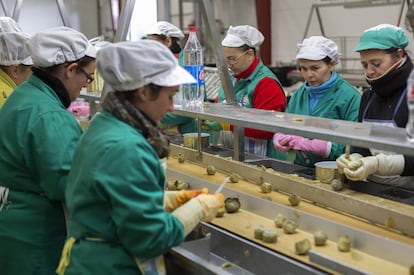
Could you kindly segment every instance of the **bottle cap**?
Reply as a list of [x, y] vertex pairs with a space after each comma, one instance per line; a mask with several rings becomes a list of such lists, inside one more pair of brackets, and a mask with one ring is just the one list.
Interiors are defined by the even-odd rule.
[[189, 26], [189, 31], [192, 32], [196, 32], [196, 26]]

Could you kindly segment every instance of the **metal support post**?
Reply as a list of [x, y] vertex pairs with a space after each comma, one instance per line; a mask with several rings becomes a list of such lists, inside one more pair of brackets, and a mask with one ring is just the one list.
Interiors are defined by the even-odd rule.
[[14, 9], [12, 15], [12, 17], [17, 23], [20, 15], [20, 13], [22, 8], [23, 0], [16, 0]]
[[60, 16], [62, 20], [64, 26], [69, 27], [71, 27], [71, 24], [69, 22], [69, 18], [67, 17], [67, 13], [63, 0], [56, 0], [57, 5]]
[[[220, 43], [220, 38], [217, 24], [214, 15], [214, 11], [212, 3], [212, 0], [200, 0], [201, 8], [204, 19], [206, 23], [207, 31], [207, 40], [211, 42], [211, 47], [214, 53], [215, 53], [216, 65], [218, 69], [222, 86], [224, 91], [227, 103], [236, 106], [238, 106], [237, 100], [235, 94], [231, 80], [229, 74], [227, 65], [224, 58], [224, 54], [223, 49]], [[234, 158], [237, 160], [244, 160], [244, 128], [240, 127], [236, 127], [233, 133], [235, 141], [234, 150]]]
[[220, 77], [221, 83], [225, 94], [226, 100], [228, 104], [237, 105], [237, 102], [232, 83], [228, 72], [228, 68], [224, 58], [224, 53], [220, 41], [219, 31], [218, 30], [214, 15], [214, 12], [211, 0], [202, 0], [202, 12], [204, 19], [206, 23], [208, 40], [207, 40], [211, 42], [211, 47], [215, 54], [216, 63]]
[[[125, 41], [130, 27], [130, 24], [133, 11], [135, 6], [136, 0], [127, 0], [123, 1], [123, 6], [122, 6], [117, 27], [114, 38], [114, 42], [116, 42]], [[105, 83], [101, 93], [101, 98], [100, 102], [102, 103], [102, 101], [110, 88], [110, 86], [106, 83]]]

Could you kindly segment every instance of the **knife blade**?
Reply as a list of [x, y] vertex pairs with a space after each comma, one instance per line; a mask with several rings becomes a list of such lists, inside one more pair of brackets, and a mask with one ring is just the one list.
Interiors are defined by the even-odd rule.
[[226, 184], [229, 180], [229, 177], [226, 177], [223, 181], [215, 191], [214, 194], [220, 193]]

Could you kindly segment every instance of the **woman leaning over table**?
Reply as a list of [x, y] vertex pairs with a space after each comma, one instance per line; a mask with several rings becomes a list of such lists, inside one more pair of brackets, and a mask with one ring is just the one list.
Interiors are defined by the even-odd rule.
[[35, 33], [26, 44], [33, 61], [33, 73], [29, 79], [16, 88], [0, 110], [0, 267], [2, 275], [29, 274], [54, 274], [66, 236], [66, 227], [63, 205], [65, 188], [67, 184], [67, 176], [71, 167], [74, 149], [83, 131], [75, 119], [66, 109], [72, 101], [78, 97], [81, 89], [93, 79], [91, 74], [95, 69], [95, 50], [84, 35], [77, 31], [66, 27], [58, 27]]
[[66, 192], [66, 201], [70, 215], [69, 230], [70, 236], [66, 243], [58, 270], [58, 274], [166, 274], [162, 255], [172, 248], [183, 242], [185, 237], [201, 220], [208, 221], [214, 218], [219, 207], [224, 205], [222, 194], [210, 195], [197, 190], [165, 191], [165, 171], [159, 160], [168, 156], [169, 146], [167, 139], [159, 130], [158, 123], [165, 114], [173, 110], [173, 97], [181, 84], [195, 82], [194, 78], [180, 66], [170, 50], [159, 42], [147, 40], [141, 40], [134, 42], [119, 42], [100, 49], [97, 55], [97, 67], [99, 73], [112, 89], [105, 96], [102, 102], [102, 112], [96, 115], [87, 131], [82, 137], [76, 150]]
[[[413, 68], [412, 62], [405, 49], [408, 44], [408, 38], [406, 34], [401, 28], [387, 24], [382, 24], [368, 29], [361, 36], [358, 44], [354, 50], [360, 54], [360, 60], [364, 70], [365, 78], [370, 85], [369, 89], [363, 93], [358, 118], [358, 122], [367, 122], [390, 127], [405, 127], [408, 120], [408, 108], [406, 103], [407, 85], [407, 80]], [[337, 159], [338, 168], [350, 179], [355, 181], [369, 179], [376, 182], [410, 189], [414, 189], [414, 157], [380, 150], [380, 148], [360, 148], [354, 147], [349, 159], [344, 155]]]

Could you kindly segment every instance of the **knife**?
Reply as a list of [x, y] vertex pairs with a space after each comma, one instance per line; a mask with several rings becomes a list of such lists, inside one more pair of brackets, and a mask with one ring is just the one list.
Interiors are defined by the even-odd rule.
[[219, 186], [214, 193], [216, 194], [221, 192], [224, 187], [229, 180], [229, 177], [226, 177], [224, 180]]

